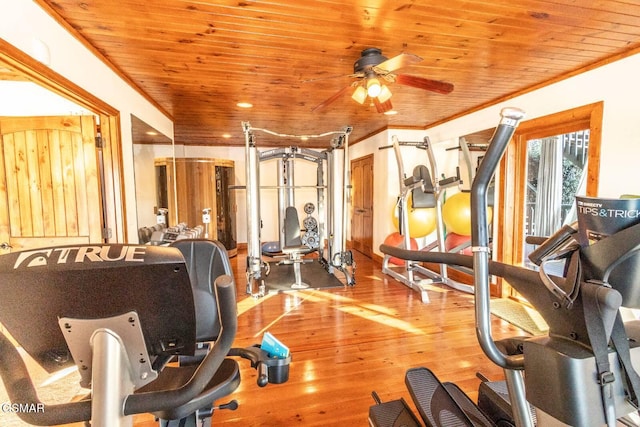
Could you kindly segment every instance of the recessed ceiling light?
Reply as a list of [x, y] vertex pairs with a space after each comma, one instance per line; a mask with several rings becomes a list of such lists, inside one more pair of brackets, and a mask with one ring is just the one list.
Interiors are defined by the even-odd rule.
[[154, 136], [158, 135], [158, 133], [154, 131], [148, 131], [144, 133], [148, 134], [146, 135]]
[[395, 110], [390, 110], [383, 113], [386, 115], [395, 115], [399, 113]]
[[222, 137], [226, 139], [227, 139], [231, 138], [231, 134], [227, 133], [223, 134], [222, 133]]
[[238, 102], [236, 105], [241, 108], [252, 108], [253, 106], [254, 105], [248, 102]]

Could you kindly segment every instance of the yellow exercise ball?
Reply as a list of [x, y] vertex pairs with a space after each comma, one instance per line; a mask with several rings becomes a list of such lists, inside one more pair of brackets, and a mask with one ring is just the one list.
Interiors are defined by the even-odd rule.
[[[471, 236], [471, 214], [470, 193], [466, 192], [461, 192], [455, 194], [447, 199], [442, 208], [442, 218], [448, 233], [452, 232], [462, 236]], [[488, 206], [487, 217], [488, 224], [491, 222], [492, 214], [492, 208]]]
[[[411, 208], [412, 200], [411, 195], [408, 196], [408, 210], [409, 234], [411, 238], [418, 238], [426, 236], [432, 233], [436, 229], [437, 223], [436, 211], [435, 208]], [[395, 227], [399, 232], [399, 210], [397, 206], [394, 206], [392, 218]]]

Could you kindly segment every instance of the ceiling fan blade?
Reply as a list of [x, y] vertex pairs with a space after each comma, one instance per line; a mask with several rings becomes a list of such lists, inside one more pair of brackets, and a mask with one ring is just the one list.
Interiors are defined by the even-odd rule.
[[416, 55], [407, 53], [402, 53], [383, 62], [373, 67], [373, 70], [377, 73], [381, 74], [385, 74], [408, 66], [422, 61], [422, 58]]
[[318, 111], [323, 109], [341, 97], [352, 88], [353, 85], [348, 85], [336, 93], [326, 100], [314, 107], [311, 111], [314, 112]]
[[442, 94], [447, 94], [453, 91], [454, 87], [453, 84], [447, 82], [432, 80], [414, 76], [399, 74], [396, 77], [396, 82], [400, 84], [417, 88], [431, 91], [436, 92]]
[[390, 100], [388, 100], [384, 102], [380, 102], [377, 97], [372, 99], [378, 113], [384, 113], [393, 109], [393, 108], [392, 104]]
[[302, 83], [308, 83], [333, 79], [340, 78], [361, 78], [365, 76], [365, 74], [363, 73], [352, 73], [354, 74], [341, 75], [337, 75], [327, 76], [309, 79], [302, 80]]

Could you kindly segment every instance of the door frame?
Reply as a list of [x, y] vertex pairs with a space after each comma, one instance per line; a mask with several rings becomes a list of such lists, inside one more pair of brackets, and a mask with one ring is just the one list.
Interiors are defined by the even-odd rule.
[[67, 99], [94, 113], [98, 117], [102, 156], [103, 162], [104, 178], [100, 183], [104, 195], [103, 200], [105, 215], [104, 226], [110, 232], [105, 241], [110, 242], [127, 242], [126, 213], [126, 204], [124, 191], [122, 149], [120, 130], [120, 112], [116, 109], [12, 45], [0, 37], [0, 64], [5, 64], [31, 81], [50, 91]]

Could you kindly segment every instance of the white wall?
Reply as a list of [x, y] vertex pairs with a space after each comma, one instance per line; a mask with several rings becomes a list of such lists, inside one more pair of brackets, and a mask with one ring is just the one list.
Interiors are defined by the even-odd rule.
[[137, 241], [137, 223], [135, 197], [134, 172], [131, 124], [131, 113], [135, 115], [165, 135], [173, 139], [173, 122], [100, 61], [77, 40], [65, 30], [50, 16], [32, 1], [22, 0], [0, 0], [0, 38], [37, 59], [45, 46], [48, 65], [50, 68], [99, 98], [120, 112], [123, 164], [124, 168], [123, 175], [127, 216], [128, 236], [133, 241]]
[[9, 81], [0, 81], [0, 116], [11, 116], [15, 117], [28, 116], [48, 116], [71, 115], [91, 115], [91, 112], [64, 98], [47, 90], [36, 84], [31, 82]]
[[173, 147], [169, 145], [133, 144], [133, 152], [135, 176], [135, 183], [136, 205], [134, 206], [137, 216], [138, 227], [150, 226], [156, 223], [156, 217], [154, 209], [157, 205], [156, 196], [156, 186], [154, 160], [158, 158], [173, 157]]

